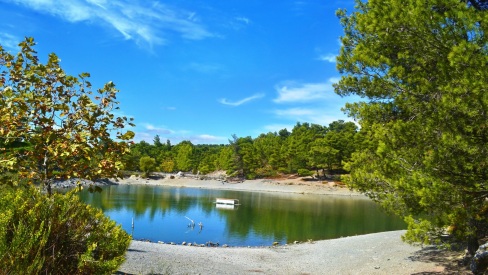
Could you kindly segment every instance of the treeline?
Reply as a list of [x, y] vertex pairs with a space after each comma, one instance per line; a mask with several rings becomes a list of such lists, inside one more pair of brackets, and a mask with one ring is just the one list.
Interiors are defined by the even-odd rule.
[[290, 133], [287, 129], [260, 135], [256, 138], [232, 136], [228, 144], [214, 145], [195, 145], [188, 141], [183, 141], [176, 145], [172, 145], [168, 139], [164, 144], [158, 135], [154, 137], [153, 144], [143, 141], [130, 146], [130, 153], [123, 158], [126, 170], [146, 172], [150, 171], [171, 172], [183, 171], [204, 174], [219, 170], [225, 170], [227, 175], [249, 179], [271, 177], [281, 173], [297, 173], [303, 176], [315, 174], [323, 176], [327, 173], [334, 173], [342, 170], [344, 161], [348, 161], [360, 142], [357, 126], [352, 122], [346, 122], [339, 120], [331, 123], [328, 127], [316, 124], [302, 123], [297, 123]]

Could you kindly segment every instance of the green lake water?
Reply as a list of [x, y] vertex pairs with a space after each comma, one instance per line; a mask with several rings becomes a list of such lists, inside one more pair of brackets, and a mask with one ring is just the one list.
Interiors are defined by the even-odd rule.
[[[319, 240], [394, 230], [405, 229], [406, 225], [397, 217], [385, 214], [376, 204], [363, 197], [312, 195], [227, 191], [190, 188], [178, 188], [158, 186], [132, 185], [117, 185], [104, 187], [101, 193], [80, 192], [80, 198], [85, 202], [101, 209], [127, 231], [132, 234], [134, 239], [180, 243], [184, 242], [202, 244], [210, 242], [235, 246], [265, 246], [277, 242], [284, 244], [296, 241]], [[229, 208], [221, 208], [215, 204], [215, 198], [227, 198], [238, 199], [241, 205]], [[195, 227], [190, 227], [190, 219], [194, 221]], [[204, 224], [201, 229], [199, 223]]]

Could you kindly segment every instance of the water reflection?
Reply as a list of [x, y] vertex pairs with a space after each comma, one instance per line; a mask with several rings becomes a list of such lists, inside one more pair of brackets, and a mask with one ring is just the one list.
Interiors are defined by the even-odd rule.
[[[107, 186], [101, 193], [80, 192], [82, 200], [101, 209], [114, 220], [123, 226], [127, 232], [131, 232], [132, 218], [135, 225], [133, 233], [135, 239], [148, 239], [152, 241], [159, 241], [180, 243], [184, 241], [198, 244], [211, 242], [236, 246], [252, 246], [269, 245], [276, 241], [283, 244], [295, 241], [317, 240], [392, 230], [404, 229], [405, 225], [399, 218], [386, 215], [372, 202], [364, 198], [328, 196], [225, 191], [185, 188], [159, 187], [140, 185]], [[217, 208], [214, 202], [217, 197], [239, 199], [241, 205], [233, 209]], [[195, 227], [187, 226], [191, 223], [186, 217], [190, 218], [196, 223]], [[201, 221], [203, 228], [197, 226]]]

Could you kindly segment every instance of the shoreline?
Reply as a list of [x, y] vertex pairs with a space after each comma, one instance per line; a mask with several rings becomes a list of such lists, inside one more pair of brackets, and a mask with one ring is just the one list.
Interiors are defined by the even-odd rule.
[[300, 178], [268, 179], [246, 180], [239, 182], [227, 182], [215, 179], [199, 179], [191, 177], [177, 177], [173, 179], [169, 178], [149, 179], [144, 179], [136, 177], [114, 180], [109, 181], [114, 184], [136, 184], [158, 186], [163, 186], [180, 187], [222, 190], [257, 192], [273, 192], [303, 194], [326, 195], [353, 196], [362, 196], [366, 198], [363, 194], [350, 190], [344, 186], [338, 184], [332, 181], [307, 180]]
[[[202, 247], [165, 244], [133, 240], [126, 254], [126, 260], [119, 268], [118, 274], [248, 274], [252, 273], [271, 274], [451, 274], [470, 274], [467, 270], [453, 265], [460, 253], [443, 251], [430, 247], [417, 247], [405, 243], [400, 239], [406, 230], [400, 230], [326, 240], [266, 247]], [[235, 183], [225, 182], [215, 179], [199, 179], [187, 177], [148, 179], [131, 177], [117, 180], [110, 180], [110, 184], [130, 184], [226, 190], [253, 192], [277, 192], [295, 194], [310, 194], [332, 196], [351, 196], [368, 198], [364, 195], [332, 182], [305, 180], [298, 178], [247, 180]]]
[[[250, 274], [254, 273], [267, 274], [444, 274], [452, 272], [445, 263], [433, 261], [431, 253], [436, 250], [431, 247], [422, 248], [401, 242], [401, 236], [406, 231], [400, 230], [334, 239], [278, 246], [264, 247], [202, 247], [162, 244], [139, 241], [132, 241], [126, 256], [126, 262], [122, 264], [117, 274]], [[470, 274], [461, 270], [456, 270], [456, 274]]]

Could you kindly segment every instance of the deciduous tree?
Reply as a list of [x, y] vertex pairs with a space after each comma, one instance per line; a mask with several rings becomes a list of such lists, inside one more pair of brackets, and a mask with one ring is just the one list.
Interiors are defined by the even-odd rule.
[[[117, 108], [116, 95], [118, 91], [113, 83], [109, 82], [92, 94], [88, 73], [83, 73], [76, 77], [68, 75], [60, 66], [60, 59], [54, 54], [49, 55], [46, 64], [40, 63], [34, 48], [35, 44], [33, 38], [26, 38], [20, 45], [20, 52], [16, 55], [12, 55], [0, 46], [0, 168], [2, 172], [15, 172], [23, 179], [44, 184], [50, 194], [52, 181], [57, 178], [66, 178], [75, 177], [94, 180], [103, 177], [114, 177], [122, 166], [119, 157], [128, 151], [127, 143], [133, 136], [132, 132], [122, 130], [128, 125], [133, 125], [126, 117], [119, 117], [112, 114]], [[115, 137], [121, 141], [114, 141]], [[14, 180], [13, 184], [19, 183]]]
[[156, 167], [156, 163], [155, 159], [148, 156], [144, 156], [140, 158], [140, 169], [143, 173], [143, 177], [147, 177], [149, 176], [151, 172], [153, 172]]

